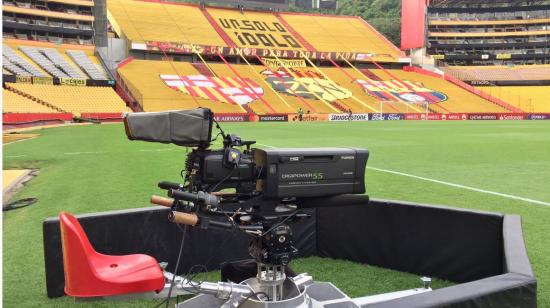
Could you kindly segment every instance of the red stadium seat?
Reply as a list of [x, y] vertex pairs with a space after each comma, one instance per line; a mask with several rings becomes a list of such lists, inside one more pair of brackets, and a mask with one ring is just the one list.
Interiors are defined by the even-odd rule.
[[74, 216], [67, 212], [63, 212], [59, 214], [61, 232], [65, 282], [65, 293], [70, 296], [79, 297], [93, 297], [108, 296], [132, 293], [153, 291], [160, 292], [164, 287], [164, 277], [162, 271], [157, 262], [153, 257], [147, 255], [139, 254], [116, 256], [100, 254], [94, 250], [80, 224]]

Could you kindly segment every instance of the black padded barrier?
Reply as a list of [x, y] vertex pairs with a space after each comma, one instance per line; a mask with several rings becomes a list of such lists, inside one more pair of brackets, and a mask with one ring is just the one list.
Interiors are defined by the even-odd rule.
[[[311, 209], [312, 218], [293, 226], [297, 246], [302, 256], [315, 255], [364, 263], [422, 275], [426, 275], [461, 283], [450, 287], [374, 305], [370, 307], [536, 307], [536, 281], [529, 262], [523, 239], [520, 216], [507, 215], [385, 200], [372, 200], [367, 204]], [[133, 210], [107, 212], [77, 216], [95, 249], [101, 253], [111, 254], [145, 253], [174, 266], [181, 238], [181, 232], [166, 220], [168, 209], [161, 207], [152, 207]], [[249, 239], [245, 234], [215, 230], [205, 230], [189, 228], [179, 273], [186, 272], [195, 264], [205, 264], [211, 270], [218, 269], [221, 262], [246, 258]], [[49, 297], [63, 296], [64, 279], [58, 218], [49, 218], [43, 222], [47, 293]]]
[[502, 230], [502, 215], [462, 210], [452, 210], [442, 207], [426, 206], [410, 203], [372, 200], [368, 205], [322, 208], [318, 208], [318, 252], [320, 256], [354, 261], [424, 275], [444, 278], [456, 282], [466, 282], [501, 274], [503, 265]]

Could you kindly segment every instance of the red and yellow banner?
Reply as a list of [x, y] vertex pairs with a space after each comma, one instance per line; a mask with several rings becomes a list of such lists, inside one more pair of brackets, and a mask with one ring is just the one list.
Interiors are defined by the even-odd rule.
[[159, 75], [165, 84], [171, 88], [192, 96], [207, 99], [214, 101], [233, 104], [245, 105], [263, 96], [264, 92], [262, 88], [255, 82], [247, 78], [219, 77], [214, 77], [202, 75]]

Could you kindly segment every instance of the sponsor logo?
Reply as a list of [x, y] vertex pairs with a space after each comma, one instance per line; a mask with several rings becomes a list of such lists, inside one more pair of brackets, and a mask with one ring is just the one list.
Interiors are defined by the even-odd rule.
[[355, 156], [351, 155], [347, 155], [349, 156], [341, 156], [341, 159], [344, 160], [354, 160], [355, 158]]
[[468, 118], [467, 114], [441, 114], [431, 113], [427, 114], [423, 113], [412, 113], [410, 114], [404, 114], [403, 117], [404, 120], [467, 120]]
[[353, 114], [352, 113], [351, 118], [349, 114], [329, 114], [328, 120], [331, 121], [366, 121], [370, 120], [368, 114]]
[[385, 118], [384, 114], [380, 114], [374, 113], [376, 114], [370, 114], [370, 120], [375, 121], [381, 121], [385, 120]]
[[404, 120], [425, 120], [426, 117], [425, 114], [420, 114], [417, 113], [413, 114], [405, 114], [404, 116]]
[[61, 85], [80, 86], [86, 86], [86, 79], [68, 78], [59, 78], [60, 82]]
[[299, 116], [300, 115], [294, 114], [291, 119], [293, 121], [302, 121], [306, 122], [321, 121], [325, 121], [327, 120], [326, 115], [310, 114], [303, 114], [301, 120]]
[[422, 83], [403, 80], [378, 81], [368, 78], [364, 80], [359, 79], [355, 81], [358, 84], [365, 90], [365, 92], [379, 100], [384, 101], [400, 101], [414, 104], [415, 103], [438, 103], [447, 100], [447, 96], [445, 94], [426, 88]]
[[496, 114], [469, 114], [468, 119], [471, 120], [497, 120], [498, 118]]
[[299, 96], [306, 99], [322, 99], [329, 102], [332, 102], [352, 97], [352, 92], [349, 90], [340, 86], [333, 81], [325, 79], [322, 74], [306, 70], [299, 71], [291, 68], [285, 68], [274, 71], [270, 70], [265, 70], [261, 73], [267, 77], [266, 80], [275, 91], [294, 96]]
[[498, 118], [500, 120], [524, 120], [525, 118], [526, 117], [522, 114], [500, 114]]
[[527, 118], [530, 120], [550, 120], [550, 114], [529, 114]]
[[387, 114], [387, 120], [403, 120], [403, 114]]
[[214, 119], [218, 122], [246, 122], [248, 121], [248, 117], [245, 115], [214, 115]]
[[258, 119], [259, 119], [260, 122], [287, 122], [288, 120], [288, 115], [259, 115]]
[[16, 76], [16, 83], [32, 83], [32, 77], [28, 76], [18, 76], [20, 75]]
[[394, 120], [403, 120], [405, 119], [405, 115], [404, 114], [392, 113], [387, 113], [381, 114], [379, 113], [369, 114], [369, 120], [374, 121]]
[[33, 77], [32, 80], [33, 80], [33, 84], [37, 84], [52, 85], [53, 83], [53, 78], [49, 77]]
[[187, 75], [183, 76], [173, 75], [160, 75], [160, 77], [168, 87], [194, 97], [198, 97], [214, 101], [232, 104], [245, 105], [252, 102], [265, 94], [263, 89], [255, 82], [247, 78], [217, 77], [213, 77], [202, 75]]
[[443, 116], [447, 117], [446, 118], [446, 120], [467, 120], [468, 118], [469, 117], [465, 114], [448, 114]]

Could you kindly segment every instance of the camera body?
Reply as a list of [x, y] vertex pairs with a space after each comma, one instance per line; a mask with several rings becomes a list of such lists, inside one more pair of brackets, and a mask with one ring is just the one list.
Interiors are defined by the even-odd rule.
[[223, 138], [223, 149], [209, 149], [212, 141], [213, 115], [209, 109], [198, 108], [194, 110], [172, 111], [148, 113], [136, 113], [125, 115], [124, 120], [127, 135], [132, 140], [140, 140], [175, 144], [195, 148], [188, 154], [185, 169], [186, 189], [191, 192], [203, 191], [214, 192], [229, 188], [235, 189], [237, 193], [253, 196], [261, 196], [266, 199], [304, 198], [346, 194], [365, 194], [365, 169], [369, 154], [368, 150], [353, 148], [290, 148], [250, 149], [256, 141], [243, 141], [238, 135], [226, 134], [218, 127]]

